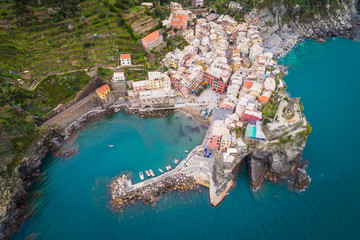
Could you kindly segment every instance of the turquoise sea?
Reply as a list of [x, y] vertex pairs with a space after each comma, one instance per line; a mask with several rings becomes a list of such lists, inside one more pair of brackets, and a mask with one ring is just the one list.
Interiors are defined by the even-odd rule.
[[[360, 84], [360, 43], [335, 37], [323, 45], [310, 39], [301, 43], [280, 62], [289, 66], [289, 75], [284, 78], [293, 97], [301, 97], [305, 107], [305, 113], [313, 129], [306, 146], [303, 157], [310, 161], [308, 172], [312, 179], [309, 189], [301, 194], [288, 191], [285, 184], [275, 185], [266, 182], [258, 192], [252, 192], [249, 186], [246, 165], [237, 178], [236, 186], [225, 200], [216, 208], [209, 205], [208, 192], [205, 188], [183, 193], [176, 192], [165, 194], [162, 199], [153, 206], [138, 203], [120, 212], [114, 212], [109, 208], [108, 183], [122, 172], [132, 173], [134, 182], [139, 181], [138, 172], [151, 168], [157, 173], [159, 167], [164, 168], [174, 158], [183, 158], [186, 154], [183, 150], [188, 150], [200, 143], [205, 133], [205, 129], [184, 115], [178, 113], [166, 119], [144, 119], [122, 113], [116, 113], [95, 123], [91, 123], [79, 136], [75, 144], [79, 146], [79, 153], [69, 159], [47, 157], [42, 168], [43, 176], [36, 185], [29, 201], [33, 214], [20, 228], [12, 239], [24, 239], [30, 235], [35, 239], [243, 239], [358, 239], [360, 232], [360, 194], [359, 190], [360, 178], [360, 158], [357, 152], [360, 147], [360, 133], [358, 121], [360, 114], [358, 104]], [[114, 144], [115, 148], [108, 148], [107, 144]]]

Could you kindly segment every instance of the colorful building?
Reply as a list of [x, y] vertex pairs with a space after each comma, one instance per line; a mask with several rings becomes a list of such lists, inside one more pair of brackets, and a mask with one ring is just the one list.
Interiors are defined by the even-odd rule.
[[228, 134], [224, 134], [221, 139], [220, 150], [221, 151], [223, 151], [230, 147], [231, 147], [231, 135], [227, 133]]
[[[225, 124], [222, 120], [217, 120], [213, 122], [213, 123], [209, 137], [207, 144], [207, 147], [210, 148], [219, 148], [221, 145], [221, 140], [224, 135], [230, 135], [230, 131], [227, 128]], [[231, 135], [230, 137], [230, 143], [231, 141]], [[227, 146], [225, 143], [224, 146], [226, 145]]]
[[230, 73], [226, 70], [224, 70], [217, 68], [212, 67], [205, 71], [203, 80], [206, 81], [210, 82], [211, 89], [222, 94], [225, 92], [226, 88], [230, 78]]
[[102, 86], [101, 87], [96, 89], [96, 92], [97, 96], [101, 98], [101, 99], [105, 99], [105, 98], [110, 92], [110, 87], [106, 84]]
[[210, 148], [219, 148], [221, 143], [221, 136], [217, 135], [211, 135], [207, 144], [207, 147]]
[[131, 65], [131, 58], [130, 54], [121, 54], [120, 57], [121, 66], [122, 65], [124, 66]]
[[175, 28], [182, 30], [186, 30], [187, 28], [187, 16], [185, 15], [174, 15], [172, 20], [171, 23], [172, 27]]
[[170, 85], [170, 81], [169, 77], [165, 74], [160, 72], [148, 72], [149, 85], [150, 89], [155, 89], [164, 88], [164, 83], [165, 81], [169, 81], [169, 84], [166, 84], [166, 88], [168, 88]]
[[240, 119], [242, 120], [240, 121], [261, 121], [262, 119], [262, 113], [260, 112], [249, 110], [245, 110], [243, 114], [242, 114]]
[[141, 81], [134, 81], [132, 85], [133, 85], [133, 91], [136, 96], [138, 96], [140, 91], [150, 90], [148, 89], [150, 89], [149, 85], [149, 81], [148, 80], [145, 80]]
[[151, 50], [163, 42], [163, 37], [160, 33], [159, 30], [157, 30], [153, 32], [141, 39], [141, 42], [145, 49]]

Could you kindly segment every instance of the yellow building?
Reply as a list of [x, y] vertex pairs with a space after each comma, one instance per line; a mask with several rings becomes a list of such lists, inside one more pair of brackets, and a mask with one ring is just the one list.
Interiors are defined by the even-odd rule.
[[170, 58], [169, 60], [168, 58], [168, 62], [169, 66], [176, 70], [177, 68], [177, 66], [174, 60], [175, 59]]
[[149, 83], [150, 89], [156, 89], [163, 88], [163, 86], [164, 76], [159, 72], [148, 72]]
[[96, 92], [97, 96], [101, 98], [102, 99], [104, 99], [110, 92], [110, 87], [106, 84], [100, 87], [101, 88], [96, 89]]
[[231, 21], [230, 23], [229, 21], [226, 27], [226, 31], [230, 33], [234, 33], [233, 32], [238, 24], [236, 21]]

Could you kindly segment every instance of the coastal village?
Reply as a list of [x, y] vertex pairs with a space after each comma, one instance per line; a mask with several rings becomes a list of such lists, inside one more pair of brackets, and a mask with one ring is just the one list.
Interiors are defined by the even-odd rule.
[[[121, 207], [128, 200], [134, 202], [137, 198], [147, 202], [153, 202], [155, 196], [164, 191], [164, 182], [172, 182], [170, 189], [184, 189], [184, 182], [190, 182], [189, 175], [200, 184], [210, 188], [209, 194], [211, 203], [216, 206], [224, 197], [233, 184], [232, 177], [233, 170], [244, 162], [245, 156], [254, 149], [265, 149], [270, 145], [278, 145], [294, 142], [300, 146], [305, 143], [296, 138], [304, 135], [308, 132], [309, 126], [302, 112], [302, 105], [299, 99], [289, 97], [285, 90], [286, 86], [282, 79], [283, 75], [272, 53], [264, 51], [257, 24], [258, 20], [256, 9], [245, 15], [246, 22], [239, 23], [229, 16], [210, 13], [199, 19], [188, 9], [183, 9], [180, 4], [172, 1], [170, 19], [162, 21], [164, 26], [178, 29], [189, 44], [181, 50], [177, 49], [167, 53], [160, 63], [169, 70], [165, 72], [149, 72], [146, 80], [127, 82], [124, 72], [115, 71], [111, 82], [127, 84], [127, 98], [129, 102], [129, 109], [138, 109], [142, 111], [161, 109], [181, 109], [200, 120], [208, 120], [209, 128], [202, 145], [197, 147], [172, 171], [170, 165], [166, 166], [166, 173], [159, 169], [160, 176], [156, 178], [152, 169], [144, 171], [149, 179], [134, 185], [124, 174], [111, 183], [112, 204]], [[141, 39], [142, 46], [149, 51], [161, 46], [164, 40], [158, 29]], [[258, 173], [254, 172], [250, 184], [256, 190], [266, 176], [266, 169]], [[103, 98], [110, 92], [107, 84], [97, 90], [99, 97]], [[131, 64], [130, 54], [121, 54], [121, 64]], [[289, 166], [284, 175], [294, 173], [299, 162]], [[279, 168], [283, 159], [279, 157], [273, 159], [272, 165]], [[306, 182], [310, 181], [305, 171], [299, 167], [298, 172], [303, 174], [302, 179]], [[231, 7], [238, 9], [242, 7], [230, 2]], [[288, 153], [294, 159], [299, 153]], [[144, 179], [144, 174], [140, 171], [140, 178]], [[173, 163], [178, 164], [179, 160], [175, 159]], [[214, 170], [217, 166], [223, 170]]]
[[[184, 182], [194, 182], [209, 188], [210, 202], [215, 206], [220, 203], [234, 183], [234, 177], [245, 161], [248, 162], [250, 184], [253, 189], [258, 189], [264, 179], [276, 182], [283, 176], [297, 176], [291, 181], [297, 190], [302, 190], [311, 180], [301, 166], [301, 153], [311, 129], [302, 111], [303, 107], [300, 99], [290, 97], [286, 90], [286, 85], [282, 79], [283, 73], [273, 53], [264, 51], [262, 39], [259, 35], [257, 9], [252, 10], [244, 16], [245, 22], [238, 22], [227, 15], [219, 15], [214, 12], [203, 14], [196, 14], [175, 2], [170, 2], [170, 17], [161, 24], [184, 38], [187, 43], [182, 50], [178, 48], [166, 53], [161, 60], [162, 70], [148, 72], [145, 80], [129, 81], [123, 67], [132, 66], [131, 53], [122, 53], [119, 57], [119, 66], [108, 83], [97, 88], [95, 97], [102, 107], [96, 107], [95, 100], [90, 104], [84, 117], [75, 108], [71, 109], [77, 123], [92, 114], [97, 114], [108, 108], [117, 111], [121, 108], [126, 108], [128, 112], [146, 116], [162, 116], [158, 114], [164, 111], [178, 110], [190, 115], [209, 127], [202, 144], [192, 150], [184, 160], [173, 159], [170, 163], [175, 163], [174, 169], [169, 165], [155, 172], [151, 169], [139, 173], [141, 181], [135, 185], [127, 176], [120, 176], [111, 185], [112, 204], [121, 207], [127, 200], [146, 199], [150, 202], [154, 201], [154, 196], [165, 191], [160, 182], [172, 183], [170, 189], [183, 189]], [[140, 43], [150, 56], [154, 50], [161, 51], [165, 43], [161, 28], [140, 39]], [[57, 119], [49, 119], [44, 125], [56, 125], [62, 118], [61, 114]], [[231, 2], [228, 7], [237, 11], [242, 8], [239, 4]], [[61, 123], [71, 129], [76, 124], [69, 122]], [[200, 6], [202, 1], [193, 1]]]

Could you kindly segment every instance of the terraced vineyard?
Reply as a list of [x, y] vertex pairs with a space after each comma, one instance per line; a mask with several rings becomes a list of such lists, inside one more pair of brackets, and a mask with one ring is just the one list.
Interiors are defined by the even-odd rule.
[[[53, 21], [53, 16], [57, 9], [53, 8], [38, 6], [32, 10], [36, 20], [20, 25], [15, 22], [18, 19], [10, 9], [14, 2], [8, 1], [8, 3], [1, 1], [0, 6], [1, 10], [0, 15], [0, 67], [5, 75], [8, 70], [14, 71], [25, 79], [25, 86], [30, 86], [34, 79], [41, 80], [48, 75], [90, 67], [113, 67], [117, 66], [119, 57], [118, 52], [131, 53], [133, 64], [145, 64], [145, 52], [137, 40], [133, 39], [123, 23], [119, 21], [119, 17], [115, 12], [111, 12], [101, 1], [93, 0], [88, 0], [81, 2], [78, 6], [78, 11], [74, 18], [66, 18], [58, 22]], [[136, 21], [144, 20], [136, 16], [138, 11], [143, 14], [144, 11], [141, 6], [136, 6], [134, 11]], [[153, 23], [159, 21], [148, 15], [148, 19]], [[22, 73], [28, 70], [31, 74], [23, 75]], [[147, 27], [144, 32], [149, 29]]]

